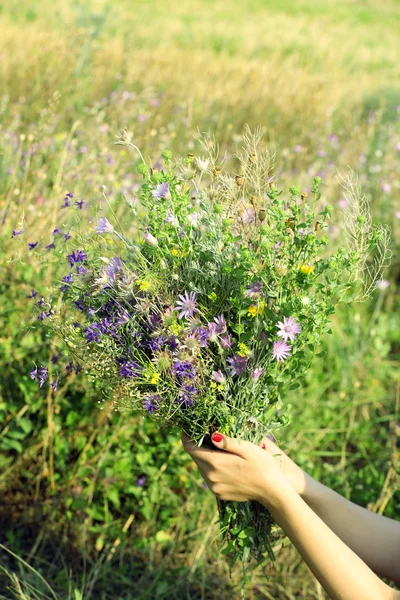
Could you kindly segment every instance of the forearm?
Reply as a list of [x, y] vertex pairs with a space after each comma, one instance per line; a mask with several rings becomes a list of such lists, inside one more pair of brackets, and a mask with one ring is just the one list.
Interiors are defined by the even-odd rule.
[[370, 568], [380, 575], [396, 582], [400, 582], [400, 523], [374, 513], [347, 500], [329, 488], [306, 475], [305, 482], [305, 487], [301, 494], [302, 498], [310, 507], [346, 545], [350, 547]]
[[400, 597], [400, 593], [394, 591], [381, 581], [373, 572], [323, 521], [289, 485], [287, 489], [283, 490], [278, 501], [272, 502], [262, 501], [297, 549], [315, 576], [320, 582], [332, 600], [393, 600]]

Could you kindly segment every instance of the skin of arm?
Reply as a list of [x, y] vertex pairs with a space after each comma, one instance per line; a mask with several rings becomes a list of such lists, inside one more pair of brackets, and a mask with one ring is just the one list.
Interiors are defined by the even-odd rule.
[[185, 449], [195, 461], [203, 477], [212, 491], [223, 500], [243, 501], [256, 500], [268, 508], [277, 522], [288, 536], [323, 587], [333, 600], [399, 600], [400, 593], [393, 590], [379, 579], [366, 563], [341, 540], [305, 502], [287, 479], [271, 454], [249, 442], [243, 442], [220, 435], [220, 441], [212, 440], [219, 452], [198, 447], [183, 433], [182, 439]]
[[395, 582], [400, 584], [400, 523], [372, 512], [351, 502], [329, 488], [318, 482], [305, 472], [270, 440], [264, 440], [263, 444], [268, 453], [272, 455], [283, 473], [294, 489], [310, 507], [346, 545], [354, 551], [374, 572]]

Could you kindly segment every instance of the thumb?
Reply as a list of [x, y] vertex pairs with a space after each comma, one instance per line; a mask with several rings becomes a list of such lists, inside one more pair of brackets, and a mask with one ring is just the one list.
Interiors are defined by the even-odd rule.
[[247, 442], [238, 440], [234, 438], [230, 438], [224, 435], [217, 432], [214, 432], [211, 437], [212, 441], [217, 448], [240, 456], [244, 458], [246, 456]]

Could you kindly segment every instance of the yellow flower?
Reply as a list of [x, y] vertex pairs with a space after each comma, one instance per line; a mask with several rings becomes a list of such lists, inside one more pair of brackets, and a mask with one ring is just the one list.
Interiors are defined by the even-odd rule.
[[300, 272], [306, 275], [307, 275], [311, 274], [314, 270], [314, 267], [312, 266], [303, 264], [303, 265], [300, 266]]
[[254, 318], [257, 314], [257, 306], [255, 305], [253, 305], [249, 307], [247, 315], [252, 317]]
[[160, 378], [160, 374], [158, 372], [154, 372], [151, 378], [150, 383], [153, 384], [157, 384]]
[[213, 301], [213, 302], [217, 300], [217, 296], [215, 292], [213, 292], [208, 295], [208, 297], [209, 299]]
[[178, 335], [182, 329], [183, 328], [179, 323], [175, 322], [176, 323], [172, 323], [169, 327], [169, 329], [174, 335]]
[[172, 248], [171, 250], [171, 254], [176, 257], [177, 256], [179, 256], [179, 252], [177, 248]]
[[249, 349], [246, 344], [242, 343], [239, 343], [239, 346], [238, 355], [244, 357], [248, 355], [249, 353]]
[[141, 281], [140, 280], [139, 286], [141, 291], [146, 291], [151, 287], [151, 283], [145, 280]]
[[259, 305], [252, 305], [249, 307], [247, 315], [250, 316], [254, 318], [257, 314], [262, 316], [264, 312], [265, 306], [265, 301], [261, 301]]

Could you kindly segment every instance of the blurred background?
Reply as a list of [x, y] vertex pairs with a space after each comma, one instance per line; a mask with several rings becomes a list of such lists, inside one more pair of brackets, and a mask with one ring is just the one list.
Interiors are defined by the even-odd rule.
[[[333, 334], [324, 340], [325, 359], [316, 359], [305, 386], [286, 397], [292, 406], [292, 423], [280, 432], [279, 444], [308, 472], [349, 499], [392, 518], [400, 518], [398, 456], [399, 422], [400, 146], [400, 4], [395, 0], [194, 0], [100, 1], [3, 0], [0, 6], [0, 247], [0, 598], [8, 600], [225, 599], [240, 598], [241, 567], [231, 572], [213, 540], [217, 531], [215, 497], [204, 487], [194, 464], [182, 450], [179, 431], [162, 431], [140, 416], [114, 413], [109, 406], [99, 411], [100, 391], [80, 374], [68, 371], [66, 381], [55, 395], [39, 390], [29, 376], [33, 360], [47, 362], [63, 348], [33, 316], [27, 296], [33, 287], [43, 294], [57, 267], [28, 260], [12, 238], [14, 228], [51, 239], [51, 232], [59, 223], [59, 209], [66, 191], [95, 204], [104, 184], [113, 203], [134, 198], [142, 179], [136, 172], [138, 157], [114, 142], [122, 128], [130, 132], [145, 158], [159, 167], [162, 150], [171, 149], [175, 155], [197, 151], [196, 133], [211, 130], [231, 166], [246, 125], [263, 129], [264, 139], [277, 153], [277, 182], [284, 190], [295, 184], [309, 192], [314, 175], [322, 176], [324, 199], [335, 208], [330, 235], [340, 240], [340, 224], [346, 202], [336, 177], [337, 170], [349, 166], [358, 174], [375, 220], [392, 226], [392, 263], [369, 301], [342, 310], [334, 317]], [[245, 587], [248, 599], [322, 599], [327, 597], [287, 540], [281, 540], [275, 563], [258, 569]]]

